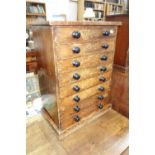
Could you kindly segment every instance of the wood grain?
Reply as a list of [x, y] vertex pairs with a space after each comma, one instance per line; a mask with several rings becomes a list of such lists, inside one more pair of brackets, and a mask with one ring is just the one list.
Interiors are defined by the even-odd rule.
[[[108, 38], [103, 36], [103, 32], [106, 30], [113, 30], [113, 33], [109, 35], [112, 37], [116, 35], [117, 33], [116, 26], [103, 26], [105, 27], [99, 26], [94, 26], [96, 27], [92, 26], [93, 27], [89, 26], [89, 29], [86, 25], [86, 27], [82, 26], [83, 27], [78, 26], [80, 27], [76, 26], [78, 27], [55, 27], [54, 30], [53, 30], [56, 35], [55, 40], [53, 40], [57, 43], [69, 43], [67, 42], [73, 43], [73, 42], [75, 43], [86, 42], [91, 40], [102, 39]], [[81, 32], [80, 33], [81, 35], [79, 39], [76, 39], [72, 37], [72, 33], [75, 31]]]
[[113, 22], [107, 21], [103, 21], [97, 22], [99, 21], [95, 22], [97, 21], [64, 21], [66, 22], [62, 21], [45, 21], [47, 22], [42, 21], [41, 22], [35, 23], [34, 22], [33, 26], [117, 26], [122, 25], [122, 23], [118, 21]]
[[81, 111], [77, 114], [75, 112], [67, 115], [61, 115], [61, 119], [60, 126], [62, 130], [67, 129], [67, 127], [70, 127], [74, 125], [78, 125], [79, 122], [77, 122], [73, 119], [75, 115], [81, 116], [80, 117], [80, 121], [81, 121], [86, 118], [86, 117], [90, 115], [90, 113], [92, 114], [98, 112], [96, 113], [100, 113], [104, 111], [110, 107], [112, 105], [106, 104], [103, 105], [103, 109], [99, 109], [97, 108], [97, 104], [92, 104], [89, 108], [89, 110], [85, 110], [85, 109]]
[[[51, 31], [49, 27], [33, 27], [33, 34], [35, 46], [35, 48], [38, 52], [39, 54], [38, 59], [39, 65], [41, 69], [38, 73], [39, 77], [39, 82], [41, 93], [41, 95], [45, 95], [50, 94], [56, 98], [57, 96], [57, 90], [56, 92], [57, 86], [57, 78], [55, 64], [54, 59], [54, 55], [50, 52], [53, 47], [51, 43], [52, 38]], [[56, 125], [59, 127], [58, 111], [58, 107], [57, 102], [51, 102], [52, 104], [52, 106], [46, 106], [46, 107], [53, 119]]]
[[82, 128], [77, 131], [79, 132], [75, 132], [69, 135], [62, 140], [58, 140], [57, 135], [51, 126], [45, 119], [41, 117], [33, 118], [28, 118], [27, 124], [26, 135], [26, 154], [29, 155], [85, 155], [115, 155], [120, 155], [128, 146], [129, 145], [128, 138], [129, 131], [128, 130], [128, 119], [124, 117], [120, 114], [114, 111], [115, 110], [111, 110], [105, 114], [94, 121], [86, 125]]
[[[59, 86], [62, 87], [66, 85], [80, 81], [88, 78], [100, 75], [105, 75], [103, 74], [111, 70], [112, 68], [112, 64], [110, 64], [105, 67], [107, 67], [107, 71], [105, 72], [100, 72], [100, 68], [103, 66], [99, 66], [90, 68], [79, 69], [72, 72], [64, 73], [59, 74], [58, 76], [59, 82]], [[80, 75], [80, 79], [78, 80], [74, 79], [73, 76], [74, 73], [78, 73]]]
[[[73, 87], [76, 85], [80, 87], [80, 91], [79, 92], [83, 91], [84, 90], [99, 84], [101, 84], [104, 82], [100, 81], [99, 80], [100, 76], [101, 77], [99, 74], [98, 76], [92, 77], [85, 80], [80, 81], [69, 85], [63, 86], [65, 87], [60, 87], [59, 92], [59, 97], [62, 98], [72, 95], [77, 93], [77, 92], [73, 90]], [[111, 71], [112, 73], [111, 69], [110, 71], [103, 74], [103, 77], [107, 78], [106, 79], [106, 81], [109, 81], [111, 77]]]
[[112, 82], [111, 99], [111, 103], [113, 104], [113, 108], [117, 111], [124, 115], [124, 116], [129, 117], [129, 72], [125, 72], [125, 73], [122, 72], [118, 69], [114, 67], [114, 69], [112, 77]]
[[75, 94], [75, 95], [70, 96], [65, 98], [61, 100], [61, 104], [64, 105], [72, 105], [73, 102], [76, 102], [74, 101], [73, 100], [74, 96], [79, 96], [80, 97], [80, 101], [84, 100], [84, 99], [88, 98], [93, 95], [98, 93], [102, 91], [100, 91], [97, 89], [101, 86], [103, 86], [105, 88], [104, 92], [108, 91], [110, 88], [109, 89], [110, 85], [110, 81], [108, 81], [102, 84], [100, 84], [85, 90]]
[[116, 45], [116, 49], [115, 54], [114, 63], [116, 67], [122, 69], [123, 72], [128, 71], [129, 64], [128, 60], [129, 62], [129, 15], [125, 14], [127, 15], [123, 15], [107, 16], [106, 19], [108, 21], [120, 21], [122, 22], [122, 26], [118, 27], [118, 33]]
[[[44, 107], [50, 118], [48, 119], [57, 131], [59, 136], [62, 137], [72, 132], [86, 124], [88, 122], [96, 119], [102, 115], [110, 109], [111, 105], [107, 103], [107, 107], [102, 110], [98, 110], [97, 105], [100, 99], [92, 99], [94, 95], [104, 94], [108, 99], [109, 97], [110, 88], [111, 82], [111, 76], [113, 65], [113, 61], [117, 31], [117, 25], [120, 25], [119, 21], [114, 23], [110, 22], [55, 22], [53, 23], [43, 23], [39, 25], [33, 26], [34, 34], [34, 38], [36, 50], [39, 51], [39, 62], [40, 68], [39, 72], [40, 86], [43, 87], [41, 92], [42, 96], [42, 100]], [[76, 112], [72, 113], [73, 106], [75, 105], [75, 101], [72, 100], [77, 95], [81, 98], [79, 103], [82, 108], [83, 109], [79, 112], [83, 119], [78, 123], [73, 123], [73, 119], [69, 116], [76, 114]], [[72, 33], [75, 31], [79, 31], [81, 35], [79, 39], [72, 38]], [[78, 93], [72, 91], [73, 84], [77, 85], [78, 83], [81, 89]], [[73, 54], [72, 49], [74, 47], [80, 47], [80, 54]], [[80, 67], [73, 67], [72, 62], [77, 59], [80, 63]], [[99, 76], [104, 76], [108, 79], [104, 82], [99, 82]], [[80, 75], [80, 79], [78, 80], [74, 79], [72, 75], [76, 73]], [[103, 36], [103, 31], [110, 31], [110, 36]], [[101, 56], [108, 56], [107, 61], [101, 61]], [[106, 89], [102, 92], [98, 90], [99, 86], [102, 86]], [[101, 67], [106, 67], [107, 69], [105, 72], [101, 71]], [[103, 48], [103, 44], [107, 44], [109, 45], [107, 49]], [[87, 101], [90, 105], [86, 109]], [[91, 102], [90, 98], [93, 100]]]
[[[61, 73], [69, 72], [79, 69], [87, 67], [94, 67], [99, 65], [104, 66], [105, 66], [113, 62], [113, 51], [109, 52], [101, 52], [94, 54], [84, 56], [80, 57], [67, 59], [63, 60], [58, 60], [57, 62], [58, 72]], [[80, 62], [80, 66], [78, 67], [73, 66], [73, 61], [78, 61]], [[106, 56], [109, 58], [105, 61], [101, 61], [101, 56]], [[93, 63], [92, 61], [93, 59]]]
[[[73, 58], [86, 55], [91, 54], [97, 54], [103, 52], [101, 51], [105, 52], [114, 51], [115, 39], [116, 38], [112, 38], [112, 39], [93, 40], [91, 43], [91, 41], [86, 43], [81, 42], [81, 43], [65, 44], [55, 44], [55, 53], [57, 57], [57, 59], [60, 59]], [[80, 49], [80, 53], [73, 53], [72, 49], [74, 48], [72, 47], [79, 47]], [[109, 45], [108, 49], [103, 49], [102, 46], [103, 44], [107, 44]], [[92, 43], [93, 41], [93, 45]]]

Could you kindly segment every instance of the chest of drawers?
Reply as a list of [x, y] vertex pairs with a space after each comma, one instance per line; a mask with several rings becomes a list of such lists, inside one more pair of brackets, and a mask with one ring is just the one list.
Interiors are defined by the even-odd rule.
[[58, 133], [59, 137], [73, 131], [78, 128], [102, 115], [111, 108], [111, 104], [109, 102], [109, 98], [111, 78], [116, 39], [117, 33], [117, 26], [122, 24], [119, 22], [52, 22], [50, 23], [44, 23], [36, 25], [33, 25], [33, 31], [35, 44], [35, 48], [39, 53], [39, 66], [41, 66], [39, 73], [40, 89], [42, 96], [43, 107], [51, 120], [50, 121]]

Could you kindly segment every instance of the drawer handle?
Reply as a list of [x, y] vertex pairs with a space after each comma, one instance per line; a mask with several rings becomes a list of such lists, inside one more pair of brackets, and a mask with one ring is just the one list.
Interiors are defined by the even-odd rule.
[[80, 38], [81, 34], [79, 33], [81, 32], [75, 31], [72, 33], [72, 37], [77, 39]]
[[104, 55], [100, 58], [102, 61], [106, 61], [108, 58], [108, 57]]
[[109, 36], [110, 35], [110, 31], [104, 31], [103, 34], [105, 36]]
[[79, 102], [80, 101], [80, 97], [78, 96], [76, 96], [72, 99], [76, 102]]
[[99, 102], [98, 107], [99, 109], [103, 109], [103, 105], [100, 103]]
[[75, 60], [72, 62], [73, 66], [78, 67], [80, 66], [80, 62], [77, 60]]
[[80, 107], [78, 106], [74, 106], [73, 110], [74, 108], [74, 111], [79, 112], [80, 111]]
[[101, 68], [100, 66], [100, 71], [103, 72], [104, 72], [108, 69], [104, 66], [102, 66]]
[[72, 49], [73, 53], [80, 53], [80, 48], [78, 47], [73, 47]]
[[104, 44], [103, 43], [102, 48], [106, 49], [110, 46], [108, 44]]
[[73, 90], [77, 92], [80, 91], [80, 87], [78, 85], [74, 85], [76, 86], [73, 86]]
[[106, 78], [102, 76], [103, 77], [99, 77], [99, 81], [105, 82], [106, 80]]
[[98, 97], [99, 100], [103, 100], [104, 98], [104, 96], [100, 95]]
[[104, 91], [104, 87], [103, 86], [99, 86], [98, 90], [100, 91]]
[[77, 73], [75, 73], [74, 72], [73, 77], [75, 80], [79, 80], [80, 79], [80, 75]]
[[76, 115], [75, 114], [74, 119], [77, 123], [78, 122], [80, 121], [80, 116]]

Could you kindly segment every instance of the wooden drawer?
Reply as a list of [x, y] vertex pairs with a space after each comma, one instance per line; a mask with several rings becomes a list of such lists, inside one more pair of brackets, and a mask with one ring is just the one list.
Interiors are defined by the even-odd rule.
[[[101, 101], [100, 102], [97, 98], [97, 95], [92, 96], [89, 98], [84, 100], [80, 103], [78, 105], [80, 107], [80, 111], [79, 112], [75, 112], [73, 108], [75, 105], [63, 107], [60, 107], [60, 118], [61, 122], [60, 122], [62, 130], [63, 129], [64, 129], [76, 123], [78, 123], [74, 120], [74, 116], [77, 115], [80, 117], [80, 121], [79, 122], [84, 118], [89, 115], [91, 114], [89, 113], [100, 111], [100, 112], [106, 109], [111, 105], [107, 104], [109, 99], [109, 98], [106, 93], [105, 96], [104, 94], [105, 98], [105, 99]], [[99, 102], [100, 103], [103, 105], [103, 109], [99, 109], [98, 106]]]
[[[56, 44], [55, 47], [55, 54], [57, 58], [57, 59], [61, 59], [72, 58], [78, 57], [89, 54], [98, 53], [100, 51], [114, 51], [115, 45], [115, 38], [107, 38], [100, 40], [96, 40], [90, 41], [87, 43], [81, 43], [65, 44]], [[78, 48], [80, 49], [79, 53], [75, 53], [73, 52], [73, 48]], [[104, 45], [108, 45], [108, 48], [103, 48], [102, 46]]]
[[[83, 101], [84, 99], [89, 98], [89, 97], [94, 95], [98, 93], [104, 93], [109, 92], [110, 88], [110, 81], [108, 81], [102, 84], [100, 84], [85, 90], [77, 93], [74, 95], [61, 99], [61, 104], [64, 105], [72, 105], [74, 103], [79, 103], [75, 101], [74, 102], [74, 98], [77, 96], [79, 96], [80, 100], [79, 102]], [[100, 86], [104, 87], [104, 91], [100, 91], [99, 88], [100, 87], [102, 87]]]
[[[80, 92], [84, 90], [97, 85], [100, 84], [104, 83], [104, 82], [99, 80], [99, 79], [101, 76], [100, 75], [84, 80], [80, 81], [70, 85], [68, 85], [64, 87], [59, 88], [59, 97], [62, 98], [75, 94], [78, 92]], [[102, 75], [102, 76], [106, 78], [106, 81], [109, 81], [110, 80], [112, 71], [111, 70], [107, 72]], [[73, 87], [74, 87], [77, 86], [81, 89], [78, 91], [74, 90]]]
[[[113, 53], [114, 55], [113, 51], [109, 52], [100, 52], [96, 54], [88, 55], [82, 56], [84, 57], [71, 58], [63, 60], [58, 60], [57, 63], [58, 72], [61, 73], [69, 72], [72, 71], [83, 68], [88, 67], [94, 67], [100, 65], [104, 65], [102, 66], [108, 65], [108, 64], [113, 62]], [[101, 60], [102, 55], [103, 56], [107, 56], [107, 60]], [[73, 64], [74, 62], [74, 66]]]
[[[78, 103], [73, 103], [70, 105], [61, 105], [60, 108], [60, 116], [64, 116], [64, 115], [68, 116], [66, 115], [70, 116], [70, 114], [75, 114], [79, 113], [78, 114], [85, 109], [90, 108], [88, 107], [94, 104], [97, 105], [97, 103], [101, 103], [105, 104], [104, 103], [109, 101], [109, 98], [108, 91], [101, 93], [94, 94], [96, 95], [91, 96], [88, 98]], [[74, 111], [73, 107], [76, 106], [77, 104], [80, 108], [80, 111], [78, 112]], [[100, 95], [104, 96], [104, 99], [103, 100], [99, 100], [98, 97]]]
[[[103, 107], [104, 105], [103, 109], [98, 109], [96, 105], [91, 106], [89, 109], [89, 111], [85, 110], [80, 113], [81, 114], [77, 116], [80, 116], [80, 121], [83, 120], [88, 116], [94, 113], [98, 112], [102, 112], [110, 108], [112, 106], [109, 104], [104, 104]], [[61, 119], [60, 124], [60, 128], [62, 129], [66, 129], [71, 126], [75, 124], [79, 125], [77, 124], [79, 123], [74, 120], [74, 116], [78, 114], [74, 114], [71, 116], [67, 118], [65, 116], [63, 120], [61, 117], [60, 121]]]
[[[59, 87], [62, 87], [66, 85], [80, 81], [85, 79], [99, 75], [104, 75], [104, 73], [108, 72], [110, 70], [112, 70], [112, 64], [110, 64], [104, 67], [108, 68], [106, 69], [108, 70], [104, 72], [101, 72], [100, 69], [102, 66], [92, 67], [94, 68], [89, 68], [79, 69], [75, 71], [66, 73], [59, 73], [58, 77], [59, 83]], [[75, 74], [76, 74], [80, 75], [80, 79], [78, 80], [74, 79], [73, 76]]]
[[[102, 39], [104, 38], [116, 36], [117, 31], [115, 26], [89, 26], [89, 28], [84, 26], [69, 27], [69, 26], [67, 27], [56, 27], [52, 30], [54, 30], [55, 37], [54, 41], [57, 43], [61, 43], [76, 42], [74, 43], [86, 42], [91, 40]], [[72, 34], [74, 33], [72, 32], [79, 32], [80, 34], [80, 38], [76, 39], [78, 38], [73, 38]], [[109, 36], [104, 36], [103, 33], [104, 32], [106, 31], [110, 31], [111, 32]]]

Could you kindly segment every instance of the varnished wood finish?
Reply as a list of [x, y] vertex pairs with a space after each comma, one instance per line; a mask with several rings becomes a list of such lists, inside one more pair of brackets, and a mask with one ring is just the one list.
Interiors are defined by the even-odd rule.
[[[85, 119], [86, 116], [90, 115], [90, 113], [101, 112], [106, 110], [104, 109], [108, 109], [110, 105], [108, 104], [107, 104], [109, 100], [108, 92], [104, 92], [106, 93], [102, 93], [91, 96], [87, 99], [86, 99], [81, 102], [77, 104], [75, 102], [72, 106], [68, 105], [65, 106], [63, 104], [60, 109], [61, 128], [64, 129], [68, 126], [74, 125], [76, 123], [78, 123], [74, 121], [74, 116], [77, 115], [80, 117], [80, 121], [81, 120]], [[75, 112], [73, 108], [75, 106], [78, 105], [80, 107], [80, 111], [79, 112]], [[99, 101], [97, 98], [98, 95], [102, 95], [106, 98], [103, 99], [105, 100]], [[101, 103], [103, 105], [103, 109], [99, 109], [97, 105]], [[94, 104], [95, 103], [97, 104]]]
[[[90, 54], [96, 54], [100, 52], [100, 53], [104, 51], [104, 52], [108, 52], [113, 51], [115, 47], [114, 41], [113, 37], [112, 39], [103, 38], [105, 39], [97, 40], [92, 40], [92, 42], [91, 41], [86, 43], [83, 43], [83, 42], [79, 40], [79, 41], [77, 40], [78, 43], [68, 44], [56, 44], [55, 47], [56, 52], [55, 53], [58, 59], [72, 58], [80, 56], [82, 56]], [[72, 48], [74, 47], [78, 47], [80, 48], [80, 52], [79, 54], [75, 53], [72, 52]], [[103, 49], [102, 47], [103, 43], [104, 45], [105, 43], [109, 45], [108, 49]], [[74, 41], [76, 41], [75, 39]], [[91, 43], [93, 42], [93, 44]]]
[[[93, 76], [95, 77], [88, 78], [85, 80], [79, 81], [75, 83], [69, 85], [63, 86], [65, 87], [60, 87], [60, 91], [59, 92], [60, 98], [63, 98], [77, 93], [77, 92], [73, 90], [73, 88], [75, 85], [79, 86], [81, 91], [82, 91], [89, 88], [99, 84], [103, 84], [103, 82], [98, 80], [100, 79], [99, 78], [103, 76], [99, 75], [97, 76]], [[111, 77], [111, 71], [113, 70], [110, 70], [110, 71], [103, 74], [103, 75], [106, 79], [106, 81], [110, 81]]]
[[65, 21], [67, 22], [59, 21], [47, 21], [43, 22], [44, 21], [36, 23], [35, 23], [32, 25], [37, 26], [50, 26], [48, 25], [53, 26], [111, 26], [109, 27], [114, 26], [118, 26], [122, 25], [122, 22], [116, 21], [110, 22], [112, 21], [101, 21], [97, 22], [93, 21]]
[[[74, 119], [75, 115], [78, 115], [80, 117], [80, 121], [81, 121], [91, 114], [99, 112], [97, 113], [100, 113], [110, 108], [110, 105], [108, 104], [103, 104], [104, 108], [102, 109], [98, 109], [97, 105], [93, 104], [89, 107], [89, 111], [86, 109], [85, 109], [82, 111], [81, 111], [77, 114], [74, 112], [74, 114], [71, 113], [67, 115], [64, 114], [59, 116], [62, 116], [60, 117], [61, 119], [61, 124], [60, 124], [62, 129], [66, 129], [68, 126], [72, 127], [73, 125], [77, 125], [78, 123], [77, 121], [76, 123]], [[66, 112], [68, 112], [67, 110]]]
[[[43, 24], [42, 26], [37, 25], [33, 27], [34, 31], [34, 38], [36, 49], [42, 53], [40, 56], [40, 63], [42, 68], [39, 75], [41, 77], [40, 82], [45, 87], [43, 97], [43, 104], [49, 116], [52, 120], [52, 124], [56, 121], [52, 118], [57, 115], [57, 127], [53, 127], [58, 131], [59, 137], [67, 131], [73, 131], [76, 126], [80, 126], [89, 120], [94, 119], [100, 116], [106, 112], [111, 106], [108, 101], [111, 82], [111, 76], [113, 64], [113, 60], [115, 48], [115, 44], [117, 32], [117, 26], [121, 23], [102, 22], [96, 23], [98, 22], [54, 22], [56, 23]], [[76, 110], [73, 114], [73, 108], [76, 104], [81, 106], [81, 110], [78, 112], [81, 118], [79, 122], [78, 122], [72, 117], [77, 114]], [[80, 47], [80, 53], [73, 53], [72, 48], [75, 47]], [[77, 92], [73, 91], [73, 85], [78, 85], [81, 89]], [[79, 67], [73, 66], [73, 61], [77, 60], [81, 63]], [[101, 103], [97, 96], [102, 94], [105, 97]], [[109, 36], [104, 36], [103, 33], [105, 31], [110, 31]], [[73, 32], [76, 32], [78, 38], [73, 38]], [[105, 89], [103, 91], [99, 90], [100, 87]], [[104, 60], [102, 57], [104, 56], [108, 58]], [[102, 77], [102, 81], [98, 79]], [[45, 91], [50, 89], [52, 91]], [[103, 106], [102, 110], [99, 109]], [[104, 44], [105, 48], [102, 47]], [[84, 106], [88, 105], [87, 108]]]
[[[113, 33], [110, 34], [110, 37], [116, 36], [117, 33], [116, 28], [115, 26], [107, 26], [109, 27], [105, 26], [106, 27], [98, 26], [89, 26], [89, 30], [87, 26], [81, 26], [83, 27], [76, 26], [78, 27], [70, 27], [72, 26], [63, 28], [59, 27], [57, 29], [57, 27], [53, 29], [54, 33], [56, 33], [57, 34], [55, 40], [56, 43], [64, 43], [73, 42], [77, 43], [82, 42], [86, 42], [92, 40], [94, 41], [98, 39], [102, 39], [104, 38], [103, 33], [104, 31], [109, 30], [107, 31], [113, 30]], [[81, 32], [79, 33], [81, 34], [80, 38], [75, 40], [72, 36], [72, 33], [75, 31]]]
[[121, 71], [126, 72], [124, 71], [128, 71], [129, 67], [129, 61], [128, 63], [129, 59], [129, 15], [114, 15], [112, 16], [107, 16], [106, 19], [108, 21], [122, 21], [122, 26], [118, 27], [118, 34], [116, 44], [116, 50], [114, 59], [114, 63], [117, 68], [121, 69]]
[[[100, 68], [103, 66], [96, 66], [98, 67], [88, 68], [87, 68], [76, 70], [72, 72], [63, 73], [58, 75], [59, 85], [60, 87], [65, 86], [69, 84], [74, 83], [79, 81], [84, 80], [88, 78], [89, 78], [99, 75], [104, 75], [105, 72], [100, 72]], [[78, 80], [74, 79], [73, 76], [74, 73], [78, 73], [80, 75], [80, 79]], [[112, 71], [112, 65], [111, 63], [107, 65], [106, 66], [107, 70], [106, 72], [110, 71], [111, 69]]]
[[[94, 53], [90, 55], [86, 54], [84, 55], [78, 54], [80, 55], [74, 55], [77, 57], [73, 58], [63, 59], [57, 61], [58, 72], [62, 73], [67, 72], [73, 71], [79, 69], [87, 67], [94, 67], [99, 65], [104, 66], [108, 65], [108, 64], [113, 62], [113, 51], [107, 51], [99, 50], [101, 51], [96, 51], [96, 54], [94, 50], [93, 52]], [[78, 67], [73, 66], [73, 62], [75, 61], [79, 61], [80, 62], [80, 66]], [[101, 57], [104, 56], [105, 54], [108, 58], [107, 61], [101, 61]], [[92, 62], [93, 59], [93, 64]], [[84, 46], [83, 48], [85, 48]]]
[[111, 102], [113, 106], [113, 110], [114, 109], [127, 117], [129, 117], [129, 72], [126, 72], [124, 73], [117, 68], [114, 67], [114, 69], [112, 77], [112, 83], [111, 98]]
[[124, 117], [120, 114], [112, 110], [111, 110], [96, 120], [88, 124], [82, 128], [68, 136], [62, 140], [58, 140], [57, 135], [48, 122], [41, 117], [42, 116], [37, 116], [32, 118], [28, 118], [27, 122], [26, 139], [26, 154], [29, 155], [121, 155], [119, 154], [123, 155], [125, 154], [121, 154], [128, 146], [129, 145], [128, 140], [128, 119]]
[[39, 54], [38, 61], [39, 59], [39, 65], [41, 69], [39, 73], [39, 79], [42, 79], [43, 77], [43, 80], [39, 80], [40, 84], [41, 94], [45, 96], [46, 95], [50, 95], [53, 99], [53, 100], [52, 104], [48, 104], [46, 107], [47, 108], [55, 123], [59, 128], [58, 110], [57, 103], [57, 98], [56, 100], [57, 94], [56, 90], [57, 88], [56, 83], [57, 77], [55, 69], [54, 60], [54, 55], [49, 54], [49, 53], [53, 47], [52, 46], [51, 42], [52, 38], [51, 32], [49, 27], [38, 27], [35, 29], [33, 29], [33, 33], [34, 37], [35, 47]]
[[90, 97], [100, 92], [101, 92], [103, 91], [99, 91], [98, 88], [101, 86], [103, 86], [105, 89], [103, 92], [105, 92], [109, 90], [110, 83], [109, 82], [110, 81], [105, 82], [104, 84], [100, 84], [98, 85], [85, 90], [77, 93], [73, 95], [66, 98], [62, 99], [61, 104], [64, 105], [72, 105], [72, 103], [76, 102], [74, 101], [73, 100], [74, 95], [75, 96], [79, 96], [80, 97], [80, 101], [81, 101]]
[[112, 81], [112, 82], [111, 103], [113, 104], [113, 108], [119, 112], [127, 117], [129, 117], [129, 75], [129, 15], [115, 15], [111, 16], [107, 16], [106, 20], [111, 21], [122, 21], [122, 26], [118, 27], [118, 34], [116, 44], [116, 50], [114, 60], [114, 69]]

